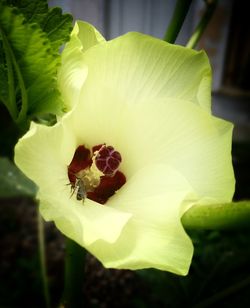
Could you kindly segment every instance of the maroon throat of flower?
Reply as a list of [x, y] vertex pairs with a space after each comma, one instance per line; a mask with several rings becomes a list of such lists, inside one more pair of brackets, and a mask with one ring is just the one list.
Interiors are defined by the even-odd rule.
[[121, 154], [111, 146], [106, 146], [106, 144], [101, 144], [95, 146], [90, 150], [83, 145], [78, 146], [75, 152], [72, 160], [68, 168], [68, 176], [71, 186], [72, 191], [71, 196], [75, 195], [77, 200], [83, 200], [88, 198], [101, 204], [105, 204], [110, 197], [125, 184], [126, 178], [122, 172], [118, 170], [122, 159]]

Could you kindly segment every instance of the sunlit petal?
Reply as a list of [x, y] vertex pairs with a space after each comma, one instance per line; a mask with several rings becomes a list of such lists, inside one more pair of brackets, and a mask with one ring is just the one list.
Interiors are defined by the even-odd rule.
[[83, 55], [85, 51], [95, 45], [105, 41], [101, 34], [91, 25], [85, 22], [79, 22], [74, 25], [75, 26], [71, 34], [71, 39], [66, 45], [61, 57], [62, 64], [59, 70], [58, 77], [58, 84], [61, 92], [63, 96], [66, 107], [69, 110], [77, 103], [79, 95], [80, 90], [87, 76], [88, 72], [88, 68], [85, 63], [83, 59]]

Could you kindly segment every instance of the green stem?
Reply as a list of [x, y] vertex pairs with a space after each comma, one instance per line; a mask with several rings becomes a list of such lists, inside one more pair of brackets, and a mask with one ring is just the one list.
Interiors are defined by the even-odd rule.
[[[15, 120], [19, 125], [24, 126], [26, 125], [26, 119], [28, 107], [28, 98], [26, 89], [23, 77], [19, 66], [13, 51], [9, 43], [7, 38], [3, 32], [1, 30], [1, 34], [3, 38], [3, 41], [6, 47], [7, 53], [6, 51], [6, 56], [7, 66], [11, 65], [11, 68], [14, 67], [18, 81], [19, 86], [21, 91], [21, 109], [18, 115]], [[10, 102], [13, 109], [15, 105], [15, 110], [17, 114], [17, 109], [15, 97], [15, 89], [13, 89], [14, 86], [14, 79], [10, 81], [13, 82], [13, 85], [11, 89], [9, 89], [9, 96], [11, 97]], [[13, 78], [13, 69], [12, 71], [12, 76], [9, 76]], [[13, 98], [14, 95], [14, 102], [12, 102]], [[10, 64], [7, 62], [10, 61]], [[8, 71], [9, 73], [9, 68]]]
[[222, 255], [216, 263], [214, 267], [210, 268], [210, 270], [208, 274], [204, 277], [203, 281], [200, 282], [200, 285], [198, 289], [196, 290], [195, 295], [193, 298], [194, 302], [197, 302], [197, 299], [199, 299], [203, 293], [207, 288], [209, 284], [216, 276], [219, 277], [221, 268], [222, 268], [223, 264], [228, 257], [231, 253], [231, 252], [223, 254]]
[[242, 281], [235, 284], [214, 295], [206, 300], [192, 307], [195, 308], [200, 308], [213, 307], [217, 306], [215, 304], [219, 301], [229, 296], [231, 296], [236, 293], [243, 288], [247, 287], [250, 283], [250, 277], [248, 277]]
[[46, 306], [48, 308], [50, 308], [50, 303], [49, 290], [47, 276], [46, 262], [45, 253], [45, 248], [44, 229], [44, 224], [41, 216], [38, 209], [38, 236], [39, 248], [40, 262], [42, 279], [44, 295]]
[[83, 296], [83, 283], [85, 264], [85, 256], [86, 252], [83, 248], [73, 241], [67, 237], [66, 242], [66, 246], [65, 269], [64, 293], [63, 300], [65, 307], [70, 308], [79, 308], [83, 307], [84, 303]]
[[13, 63], [17, 76], [17, 77], [21, 91], [21, 109], [18, 116], [17, 121], [18, 124], [26, 126], [23, 123], [27, 122], [26, 121], [28, 106], [28, 98], [26, 89], [23, 77], [19, 66], [17, 62], [14, 54], [11, 48], [11, 54]]
[[222, 204], [200, 205], [194, 206], [187, 211], [182, 217], [182, 223], [185, 229], [189, 230], [194, 229], [220, 230], [227, 229], [245, 229], [250, 228], [250, 201], [241, 201], [241, 202]]
[[170, 43], [174, 43], [178, 35], [184, 21], [189, 9], [192, 0], [177, 0], [176, 6], [171, 20], [163, 39], [165, 41]]
[[7, 67], [8, 77], [8, 89], [9, 99], [6, 103], [5, 101], [4, 103], [8, 110], [14, 122], [15, 120], [16, 122], [18, 112], [17, 110], [15, 94], [14, 75], [13, 67], [12, 63], [11, 54], [10, 54], [8, 41], [4, 33], [0, 27], [0, 32], [2, 39], [5, 55]]
[[189, 40], [186, 46], [186, 47], [191, 48], [195, 48], [199, 40], [207, 26], [211, 18], [212, 17], [218, 2], [217, 0], [207, 0], [206, 3], [206, 8], [204, 13], [193, 34]]

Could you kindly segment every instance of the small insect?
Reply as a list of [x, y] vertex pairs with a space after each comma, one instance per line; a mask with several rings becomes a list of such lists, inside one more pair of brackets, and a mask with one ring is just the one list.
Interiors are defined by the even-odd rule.
[[81, 199], [84, 203], [84, 201], [87, 195], [84, 183], [82, 179], [80, 178], [76, 178], [75, 184], [71, 186], [72, 191], [71, 198], [72, 196], [76, 191], [76, 199], [80, 201]]

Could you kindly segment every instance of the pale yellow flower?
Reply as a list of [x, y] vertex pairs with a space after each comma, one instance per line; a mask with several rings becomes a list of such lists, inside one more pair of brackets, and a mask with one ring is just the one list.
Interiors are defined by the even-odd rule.
[[[30, 130], [18, 143], [16, 147], [15, 161], [22, 171], [38, 185], [41, 213], [46, 220], [53, 220], [62, 233], [71, 238], [95, 255], [106, 267], [136, 269], [153, 267], [183, 275], [188, 272], [193, 252], [193, 246], [180, 221], [182, 214], [195, 204], [229, 202], [232, 197], [234, 189], [234, 177], [231, 160], [231, 144], [232, 124], [212, 116], [210, 108], [210, 88], [211, 74], [209, 62], [205, 53], [170, 44], [149, 36], [138, 33], [129, 33], [108, 42], [89, 24], [78, 21], [62, 57], [62, 65], [59, 75], [59, 84], [64, 100], [70, 111], [53, 127], [49, 127], [33, 124]], [[126, 183], [102, 205], [88, 198], [84, 202], [75, 198], [79, 185], [73, 192], [69, 184], [68, 168], [79, 145], [89, 149], [100, 144], [111, 146], [120, 153], [122, 161], [117, 170], [126, 176]], [[93, 189], [100, 177], [94, 164], [97, 153], [89, 155], [93, 162], [92, 169], [83, 169], [84, 185]], [[86, 173], [92, 180], [90, 185]]]

